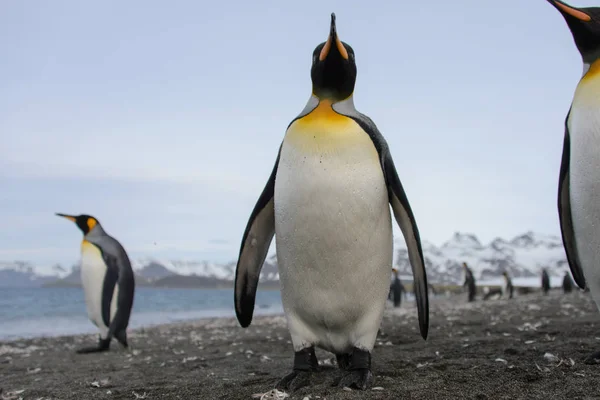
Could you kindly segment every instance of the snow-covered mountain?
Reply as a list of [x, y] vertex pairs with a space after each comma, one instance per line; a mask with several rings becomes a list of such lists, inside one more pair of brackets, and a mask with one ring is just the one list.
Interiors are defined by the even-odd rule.
[[[426, 263], [427, 274], [430, 282], [435, 283], [459, 283], [463, 279], [462, 270], [462, 263], [466, 262], [478, 279], [489, 279], [499, 277], [503, 271], [508, 271], [512, 277], [529, 277], [540, 276], [542, 268], [547, 268], [550, 275], [561, 276], [569, 268], [561, 238], [557, 236], [543, 235], [530, 232], [520, 235], [508, 241], [499, 237], [488, 244], [482, 244], [475, 235], [456, 232], [452, 238], [439, 247], [427, 241], [422, 242], [423, 251]], [[411, 271], [405, 243], [398, 237], [395, 242], [395, 262], [401, 274], [410, 275]]]
[[[527, 232], [510, 240], [498, 238], [484, 246], [474, 234], [456, 233], [446, 242], [439, 247], [427, 241], [422, 242], [429, 283], [460, 283], [462, 276], [462, 262], [467, 262], [478, 279], [498, 278], [505, 269], [514, 277], [530, 277], [539, 276], [541, 268], [548, 268], [550, 275], [561, 276], [568, 268], [565, 252], [560, 237]], [[172, 285], [185, 284], [187, 280], [210, 285], [216, 282], [231, 282], [235, 275], [235, 261], [224, 264], [200, 261], [164, 260], [153, 258], [132, 259], [132, 265], [140, 284], [155, 285]], [[64, 284], [75, 285], [79, 283], [79, 269], [77, 265], [67, 269], [58, 265], [51, 268], [50, 273], [42, 274], [31, 264], [24, 262], [0, 262], [0, 286], [41, 286], [57, 280]], [[394, 264], [403, 276], [412, 274], [403, 237], [395, 237]], [[276, 256], [271, 254], [267, 259], [261, 273], [261, 282], [275, 282], [279, 279]]]
[[[149, 279], [157, 278], [167, 276], [169, 271], [171, 274], [188, 275], [194, 275], [206, 277], [211, 277], [226, 280], [235, 272], [235, 264], [231, 263], [227, 264], [220, 264], [204, 261], [167, 260], [151, 258], [132, 259], [132, 266], [135, 271]], [[162, 267], [161, 271], [158, 267]]]
[[69, 274], [70, 270], [59, 265], [55, 265], [48, 269], [36, 269], [33, 264], [24, 261], [4, 262], [0, 261], [0, 287], [37, 287], [57, 280], [63, 278]]

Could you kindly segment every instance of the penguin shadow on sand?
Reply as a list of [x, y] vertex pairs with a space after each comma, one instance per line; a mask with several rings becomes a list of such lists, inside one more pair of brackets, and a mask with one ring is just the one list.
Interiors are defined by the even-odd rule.
[[280, 277], [282, 302], [287, 319], [294, 353], [292, 370], [277, 382], [276, 388], [293, 391], [311, 384], [311, 379], [323, 379], [315, 374], [321, 370], [315, 350], [319, 348], [334, 354], [341, 376], [332, 383], [339, 386], [365, 389], [372, 385], [372, 353], [388, 296], [392, 261], [392, 223], [390, 207], [405, 239], [413, 274], [419, 326], [422, 337], [427, 339], [429, 323], [428, 285], [417, 224], [396, 170], [388, 144], [371, 119], [355, 109], [353, 99], [357, 70], [354, 51], [350, 45], [340, 40], [337, 31], [335, 14], [332, 13], [328, 39], [313, 50], [311, 71], [312, 93], [304, 109], [288, 126], [270, 177], [251, 214], [243, 236], [236, 269], [234, 299], [237, 318], [242, 327], [248, 327], [252, 320], [259, 275], [273, 237], [277, 235], [276, 248]]
[[127, 350], [131, 350], [128, 344], [126, 330], [128, 325], [134, 298], [135, 286], [134, 275], [128, 255], [122, 245], [114, 238], [107, 234], [97, 219], [89, 215], [81, 215], [75, 216], [57, 213], [56, 215], [75, 223], [84, 235], [81, 245], [81, 278], [88, 317], [99, 330], [99, 340], [97, 346], [85, 347], [77, 350], [77, 354], [84, 354], [108, 351], [113, 337]]

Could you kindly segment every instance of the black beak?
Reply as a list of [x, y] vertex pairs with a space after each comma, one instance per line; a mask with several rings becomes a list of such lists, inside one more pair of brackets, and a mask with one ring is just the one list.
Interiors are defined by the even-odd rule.
[[324, 61], [327, 57], [334, 46], [343, 59], [348, 60], [348, 53], [346, 49], [340, 40], [337, 34], [336, 21], [336, 17], [334, 12], [331, 15], [330, 34], [321, 52], [319, 57], [320, 61]]
[[330, 33], [330, 37], [335, 38], [337, 38], [336, 25], [336, 18], [335, 13], [332, 13], [331, 16]]
[[77, 221], [76, 220], [76, 217], [70, 215], [59, 213], [55, 213], [55, 215], [65, 218], [73, 222]]

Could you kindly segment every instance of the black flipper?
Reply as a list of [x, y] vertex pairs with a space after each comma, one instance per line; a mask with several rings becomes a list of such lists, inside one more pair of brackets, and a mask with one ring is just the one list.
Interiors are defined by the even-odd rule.
[[[126, 332], [133, 304], [135, 285], [135, 280], [133, 272], [129, 269], [120, 269], [122, 272], [118, 282], [119, 288], [117, 299], [117, 309], [109, 327], [109, 337], [116, 337], [121, 344], [127, 348]], [[128, 259], [126, 263], [130, 263]]]
[[252, 320], [259, 277], [261, 270], [275, 232], [274, 207], [274, 197], [275, 181], [279, 160], [279, 152], [274, 167], [266, 185], [255, 206], [248, 221], [242, 240], [236, 271], [234, 286], [234, 301], [237, 319], [242, 327], [248, 327]]
[[[135, 280], [129, 259], [124, 249], [117, 240], [107, 235], [97, 238], [88, 238], [89, 241], [93, 240], [93, 242], [100, 250], [107, 269], [103, 285], [102, 302], [102, 317], [105, 324], [108, 328], [107, 341], [119, 333], [120, 338], [127, 338], [125, 333], [129, 320], [133, 303], [135, 287]], [[115, 287], [117, 284], [119, 288], [118, 295], [116, 300], [117, 304], [115, 315], [110, 320], [110, 313]], [[126, 347], [126, 339], [125, 342], [118, 340]]]
[[124, 329], [117, 332], [115, 332], [114, 336], [117, 340], [124, 348], [128, 348], [128, 346], [126, 330], [125, 331]]
[[388, 197], [394, 213], [395, 218], [405, 238], [414, 279], [414, 290], [418, 311], [420, 331], [423, 338], [427, 339], [429, 322], [428, 285], [422, 248], [418, 228], [406, 195], [399, 178], [387, 143], [375, 124], [370, 118], [356, 110], [351, 97], [333, 106], [334, 111], [351, 118], [369, 135], [378, 153], [388, 190]]
[[420, 332], [423, 338], [426, 339], [428, 335], [429, 318], [428, 287], [423, 253], [418, 228], [408, 200], [397, 173], [393, 160], [388, 150], [382, 156], [382, 162], [389, 193], [389, 200], [393, 210], [395, 218], [404, 236], [408, 251], [409, 258], [414, 278], [414, 292], [416, 299], [418, 311]]
[[562, 238], [569, 266], [574, 279], [578, 286], [583, 289], [585, 288], [585, 279], [577, 252], [571, 212], [570, 197], [569, 172], [570, 162], [570, 136], [568, 127], [569, 111], [565, 123], [565, 133], [562, 157], [559, 180], [558, 199], [558, 207]]
[[107, 270], [104, 279], [102, 293], [102, 318], [106, 327], [110, 327], [110, 315], [111, 305], [114, 293], [114, 291], [119, 275], [119, 270], [115, 258], [102, 251], [102, 256], [107, 268]]

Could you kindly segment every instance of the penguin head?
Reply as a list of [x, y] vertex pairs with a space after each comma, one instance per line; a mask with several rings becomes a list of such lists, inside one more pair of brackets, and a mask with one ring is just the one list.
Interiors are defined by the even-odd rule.
[[467, 266], [466, 262], [463, 262], [462, 264], [463, 268], [467, 268]]
[[74, 216], [60, 213], [56, 213], [56, 215], [67, 219], [75, 223], [80, 229], [84, 235], [86, 235], [97, 226], [101, 225], [96, 218], [92, 216], [88, 215], [82, 215]]
[[600, 57], [600, 7], [578, 8], [570, 6], [559, 0], [548, 0], [563, 16], [572, 33], [576, 45], [583, 59], [584, 63], [590, 64]]
[[333, 12], [331, 16], [330, 32], [327, 41], [318, 45], [313, 52], [311, 75], [313, 90], [313, 94], [320, 99], [330, 99], [334, 102], [343, 100], [351, 96], [354, 90], [357, 74], [357, 70], [354, 51], [350, 45], [341, 41], [338, 36], [336, 26], [336, 18]]

